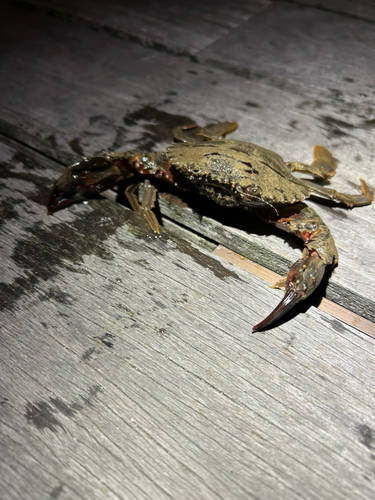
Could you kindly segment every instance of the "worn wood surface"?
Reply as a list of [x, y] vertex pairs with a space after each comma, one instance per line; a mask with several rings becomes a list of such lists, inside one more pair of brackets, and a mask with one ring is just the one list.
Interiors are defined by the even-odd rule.
[[192, 58], [203, 49], [216, 41], [232, 30], [237, 28], [255, 14], [262, 11], [271, 4], [271, 0], [254, 0], [250, 2], [244, 2], [240, 0], [234, 0], [230, 3], [222, 1], [207, 0], [201, 3], [196, 0], [187, 0], [179, 4], [167, 0], [155, 2], [151, 0], [132, 0], [125, 2], [118, 0], [112, 0], [104, 2], [97, 0], [84, 0], [78, 3], [73, 0], [59, 0], [52, 3], [44, 0], [33, 0], [27, 3], [43, 8], [49, 12], [57, 13], [65, 19], [84, 22], [99, 30], [109, 31], [113, 36], [129, 39], [133, 42], [175, 54]]
[[[372, 60], [375, 11], [370, 2], [326, 2], [324, 10], [315, 2], [187, 2], [181, 8], [174, 2], [118, 2], [3, 2], [0, 23], [0, 198], [1, 202], [0, 253], [1, 350], [0, 355], [0, 499], [140, 499], [145, 498], [270, 499], [373, 499], [375, 489], [374, 460], [375, 339], [312, 306], [320, 301], [318, 295], [268, 332], [251, 334], [251, 327], [263, 318], [283, 295], [257, 277], [211, 253], [219, 243], [281, 273], [301, 254], [296, 242], [235, 211], [229, 214], [185, 193], [160, 193], [160, 207], [165, 223], [161, 237], [156, 239], [138, 216], [114, 202], [116, 194], [46, 216], [45, 205], [50, 187], [67, 161], [104, 149], [159, 149], [169, 144], [172, 127], [192, 121], [238, 120], [240, 127], [233, 137], [259, 143], [280, 153], [286, 159], [310, 162], [313, 144], [322, 142], [341, 162], [332, 186], [354, 193], [360, 174], [375, 188], [373, 141], [374, 97]], [[374, 206], [350, 210], [315, 205], [332, 229], [340, 254], [340, 265], [330, 278], [326, 295], [370, 320], [375, 318], [373, 292], [375, 280]]]
[[[259, 294], [262, 281], [163, 230], [162, 238], [150, 237], [148, 227], [134, 213], [103, 199], [48, 217], [41, 205], [48, 189], [40, 181], [53, 177], [57, 167], [35, 154], [26, 154], [8, 143], [1, 148], [2, 166], [8, 170], [3, 189], [13, 193], [15, 202], [2, 229], [2, 243], [8, 242], [1, 261], [2, 299], [8, 299], [2, 314], [1, 439], [2, 454], [0, 482], [8, 498], [102, 498], [302, 498], [330, 498], [333, 490], [336, 498], [371, 498], [373, 491], [373, 410], [375, 362], [374, 340], [311, 307], [304, 316], [303, 331], [299, 315], [270, 332], [251, 335], [250, 319], [261, 319], [277, 300], [270, 288]], [[28, 190], [15, 190], [16, 181]]]
[[[341, 85], [350, 85], [339, 77], [335, 91], [287, 79], [283, 63], [274, 74], [276, 79], [247, 79], [233, 74], [145, 48], [128, 40], [118, 39], [106, 33], [94, 31], [87, 25], [67, 23], [34, 10], [20, 10], [11, 6], [3, 19], [2, 36], [3, 77], [0, 82], [2, 96], [0, 126], [3, 132], [64, 162], [70, 161], [79, 154], [91, 154], [102, 149], [161, 149], [171, 141], [171, 130], [175, 125], [195, 121], [203, 124], [213, 120], [237, 119], [241, 127], [234, 137], [264, 145], [278, 152], [286, 159], [310, 162], [313, 145], [319, 143], [328, 147], [339, 160], [339, 170], [332, 183], [339, 191], [356, 192], [360, 175], [374, 187], [375, 179], [373, 166], [372, 125], [374, 114], [372, 91], [361, 97], [362, 88], [341, 95]], [[374, 206], [351, 210], [316, 205], [317, 211], [330, 226], [340, 253], [340, 264], [328, 284], [327, 297], [373, 321], [375, 317], [375, 307], [372, 291], [375, 287], [374, 250], [373, 242], [375, 222]], [[200, 217], [193, 217], [176, 203], [161, 206], [166, 215], [228, 247], [228, 239], [232, 249], [282, 274], [298, 257], [300, 249], [293, 238], [288, 239], [254, 220], [242, 221], [238, 212], [231, 212], [232, 217], [223, 215], [219, 225], [215, 221], [223, 211], [216, 208], [195, 207]], [[277, 57], [270, 61], [270, 52], [259, 50], [263, 62], [257, 65], [271, 69], [277, 62]], [[322, 16], [340, 16], [314, 9], [320, 26]], [[326, 63], [318, 72], [333, 79]], [[272, 9], [284, 7], [288, 13], [292, 7], [288, 4], [278, 3]], [[275, 21], [277, 16], [268, 9], [262, 14]], [[324, 35], [332, 37], [329, 32], [328, 18]], [[366, 63], [363, 72], [367, 74], [372, 66]], [[304, 8], [297, 13], [303, 19]]]

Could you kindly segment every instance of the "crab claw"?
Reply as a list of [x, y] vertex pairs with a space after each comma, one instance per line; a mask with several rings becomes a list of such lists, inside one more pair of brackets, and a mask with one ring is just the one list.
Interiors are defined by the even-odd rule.
[[124, 176], [116, 162], [107, 156], [98, 156], [87, 159], [87, 158], [66, 168], [61, 176], [54, 185], [48, 200], [47, 207], [48, 214], [51, 214], [72, 203], [78, 201], [82, 201], [95, 196], [99, 193], [117, 184]]
[[282, 300], [270, 314], [260, 323], [253, 327], [253, 332], [264, 329], [280, 318], [291, 309], [299, 302], [305, 299], [317, 288], [321, 281], [325, 272], [325, 263], [315, 254], [311, 253], [306, 249], [307, 255], [303, 257], [293, 264], [286, 278], [276, 284], [275, 287], [285, 287], [285, 294]]
[[79, 197], [77, 192], [73, 188], [66, 184], [60, 182], [61, 178], [60, 177], [53, 187], [48, 200], [47, 205], [47, 212], [49, 215], [76, 201], [80, 201], [85, 199], [85, 197]]

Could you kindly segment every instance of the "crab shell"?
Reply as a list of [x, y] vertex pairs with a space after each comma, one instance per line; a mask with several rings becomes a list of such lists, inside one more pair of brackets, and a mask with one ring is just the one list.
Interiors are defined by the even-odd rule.
[[171, 164], [202, 194], [223, 205], [232, 206], [244, 205], [258, 207], [287, 205], [302, 201], [311, 195], [312, 189], [305, 185], [291, 174], [280, 156], [273, 152], [254, 144], [233, 140], [213, 141], [189, 144], [181, 143], [174, 144], [167, 149], [166, 157]]

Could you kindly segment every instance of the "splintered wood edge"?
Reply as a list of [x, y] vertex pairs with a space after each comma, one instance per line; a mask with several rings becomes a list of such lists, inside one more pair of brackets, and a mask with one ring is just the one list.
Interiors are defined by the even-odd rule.
[[[228, 249], [221, 245], [218, 245], [212, 253], [260, 278], [272, 284], [276, 283], [281, 277], [281, 276], [254, 262]], [[318, 308], [349, 325], [374, 338], [375, 338], [375, 324], [364, 318], [352, 312], [333, 302], [323, 298]]]

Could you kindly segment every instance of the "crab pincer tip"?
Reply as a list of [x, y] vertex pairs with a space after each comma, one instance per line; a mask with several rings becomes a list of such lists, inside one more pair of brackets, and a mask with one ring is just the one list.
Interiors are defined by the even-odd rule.
[[273, 323], [279, 319], [290, 310], [299, 302], [307, 296], [299, 290], [293, 289], [289, 289], [285, 294], [283, 298], [273, 311], [262, 321], [258, 324], [253, 327], [252, 330], [253, 333], [264, 329], [268, 327]]
[[56, 187], [55, 185], [52, 189], [48, 199], [47, 206], [47, 213], [48, 215], [52, 215], [56, 210], [56, 205], [59, 203], [56, 201], [57, 195], [56, 191]]
[[284, 297], [272, 312], [260, 323], [253, 327], [253, 332], [267, 328], [273, 323], [281, 318], [285, 314], [293, 308], [296, 304], [305, 299], [318, 287], [323, 277], [325, 270], [325, 264], [320, 258], [313, 255], [308, 254], [293, 264], [289, 271], [285, 284], [286, 290]]
[[55, 185], [52, 190], [49, 197], [47, 204], [47, 215], [51, 215], [59, 210], [64, 207], [68, 205], [73, 201], [63, 194], [59, 187]]

